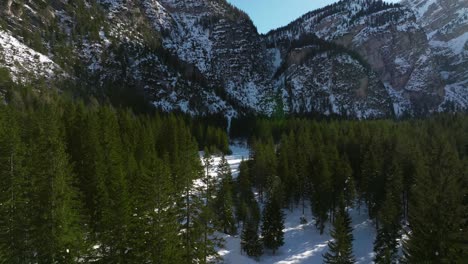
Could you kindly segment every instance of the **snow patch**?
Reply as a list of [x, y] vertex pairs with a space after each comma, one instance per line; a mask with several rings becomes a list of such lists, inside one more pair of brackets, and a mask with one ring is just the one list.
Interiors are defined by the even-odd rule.
[[18, 82], [24, 82], [31, 81], [30, 77], [31, 73], [35, 78], [45, 77], [43, 78], [50, 79], [58, 74], [57, 73], [61, 72], [62, 76], [65, 76], [59, 66], [48, 57], [30, 48], [14, 37], [8, 32], [0, 29], [0, 59], [1, 65], [5, 67], [10, 71], [13, 81]]
[[[267, 252], [257, 261], [241, 253], [240, 240], [240, 235], [232, 236], [219, 233], [215, 236], [223, 238], [225, 242], [224, 247], [218, 249], [218, 253], [223, 259], [226, 264], [290, 264], [299, 264], [322, 263], [323, 259], [322, 254], [326, 253], [328, 249], [328, 243], [331, 238], [330, 233], [331, 226], [327, 225], [326, 231], [322, 236], [315, 227], [315, 223], [310, 208], [306, 208], [303, 215], [302, 207], [291, 210], [284, 210], [285, 216], [284, 241], [285, 243], [274, 256]], [[374, 224], [368, 217], [366, 206], [362, 205], [354, 209], [349, 209], [349, 211], [354, 229], [353, 233], [354, 239], [353, 246], [353, 250], [356, 257], [357, 263], [363, 264], [372, 263], [374, 255], [373, 250], [373, 244], [376, 234]], [[233, 153], [225, 157], [233, 170], [233, 178], [237, 177], [239, 164], [242, 159], [247, 160], [249, 157], [249, 150], [245, 144], [243, 145], [236, 144], [230, 146]], [[212, 176], [216, 175], [215, 170], [217, 163], [218, 165], [221, 157], [215, 157], [214, 167], [211, 171]], [[300, 218], [304, 215], [309, 222], [305, 224], [300, 224]], [[204, 152], [200, 152], [201, 158]]]
[[433, 47], [438, 48], [447, 48], [451, 50], [454, 54], [458, 55], [467, 50], [468, 50], [468, 32], [465, 32], [465, 33], [461, 35], [446, 42], [434, 40], [432, 40], [428, 43]]

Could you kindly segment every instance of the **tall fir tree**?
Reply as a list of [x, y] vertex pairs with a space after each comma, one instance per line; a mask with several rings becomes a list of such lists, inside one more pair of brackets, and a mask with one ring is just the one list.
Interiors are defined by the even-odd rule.
[[217, 192], [215, 206], [218, 217], [218, 221], [220, 226], [224, 233], [233, 235], [237, 232], [236, 228], [236, 224], [234, 212], [233, 191], [233, 182], [230, 168], [228, 163], [224, 155], [222, 155], [221, 160], [218, 166], [218, 178], [221, 179], [221, 185]]
[[237, 178], [237, 199], [235, 199], [236, 203], [236, 215], [238, 222], [245, 222], [250, 219], [250, 220], [258, 223], [260, 221], [261, 215], [259, 207], [254, 194], [252, 190], [252, 185], [250, 179], [248, 161], [241, 161], [239, 168], [239, 175]]
[[204, 154], [202, 158], [204, 170], [204, 174], [202, 180], [204, 185], [199, 191], [201, 195], [204, 205], [201, 210], [200, 219], [203, 226], [203, 233], [204, 255], [201, 261], [203, 263], [208, 263], [209, 255], [209, 245], [215, 244], [212, 242], [217, 239], [213, 237], [209, 238], [213, 232], [215, 224], [214, 218], [216, 218], [214, 214], [216, 203], [216, 201], [213, 201], [213, 195], [215, 194], [216, 180], [211, 174], [214, 163], [214, 158], [211, 153], [207, 147], [204, 148]]
[[28, 160], [33, 185], [32, 196], [34, 203], [31, 216], [32, 242], [36, 251], [35, 257], [37, 262], [44, 263], [69, 263], [74, 261], [84, 253], [84, 234], [80, 224], [81, 222], [79, 211], [80, 206], [77, 197], [77, 193], [72, 184], [72, 172], [65, 149], [63, 134], [63, 129], [60, 125], [59, 112], [55, 106], [45, 105], [39, 107], [34, 122], [34, 131], [30, 139], [31, 148]]
[[125, 262], [127, 257], [128, 247], [130, 215], [130, 200], [124, 166], [124, 159], [121, 139], [119, 133], [119, 126], [116, 111], [109, 107], [102, 107], [98, 113], [101, 121], [101, 142], [103, 157], [103, 172], [97, 180], [96, 186], [98, 195], [96, 198], [98, 202], [99, 209], [98, 216], [98, 239], [102, 244], [100, 248], [104, 261], [111, 262]]
[[243, 229], [241, 235], [241, 247], [242, 251], [246, 253], [248, 256], [253, 257], [258, 259], [263, 253], [263, 244], [258, 234], [258, 222], [250, 216], [244, 223]]
[[284, 231], [283, 233], [284, 225], [284, 215], [281, 208], [281, 198], [278, 197], [275, 191], [272, 191], [268, 198], [263, 212], [262, 219], [262, 236], [263, 242], [266, 248], [272, 250], [274, 255], [284, 243]]
[[457, 153], [443, 136], [434, 136], [428, 146], [430, 153], [426, 162], [426, 168], [431, 168], [417, 175], [410, 202], [409, 221], [411, 231], [408, 235], [408, 239], [404, 244], [404, 261], [408, 263], [422, 263], [426, 262], [439, 263], [462, 263], [468, 258], [468, 252], [466, 248], [466, 238], [463, 233], [467, 223], [466, 208], [464, 201], [466, 194], [466, 181], [467, 177]]
[[20, 125], [22, 117], [11, 108], [4, 106], [0, 106], [0, 205], [0, 263], [27, 263], [33, 261], [34, 250], [32, 246], [29, 233], [31, 228], [30, 213], [32, 204], [30, 200], [32, 188], [25, 164], [26, 147], [23, 143], [21, 137], [23, 132]]
[[344, 206], [344, 201], [341, 201], [340, 207], [336, 215], [336, 218], [333, 224], [333, 229], [331, 232], [332, 240], [329, 241], [328, 244], [329, 251], [324, 255], [324, 263], [333, 264], [352, 264], [356, 262], [353, 253], [353, 245], [352, 243], [354, 239], [352, 234], [351, 219], [349, 215]]
[[374, 240], [375, 263], [381, 263], [385, 264], [390, 263], [398, 263], [398, 240], [400, 236], [403, 204], [401, 198], [402, 190], [403, 192], [401, 170], [396, 159], [394, 159], [388, 173], [387, 178], [385, 200], [377, 216], [380, 222], [375, 241]]
[[322, 235], [325, 229], [325, 225], [329, 218], [328, 212], [332, 206], [332, 179], [330, 170], [329, 165], [326, 159], [326, 154], [319, 151], [313, 166], [312, 186], [311, 189], [312, 212], [315, 218], [315, 225], [320, 232]]

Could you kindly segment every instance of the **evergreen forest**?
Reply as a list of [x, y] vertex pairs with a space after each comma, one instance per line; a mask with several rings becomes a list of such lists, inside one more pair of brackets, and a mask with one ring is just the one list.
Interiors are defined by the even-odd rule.
[[[296, 219], [302, 222], [312, 221], [320, 233], [328, 232], [329, 225], [332, 238], [323, 257], [323, 263], [354, 263], [352, 227], [348, 209], [365, 206], [377, 233], [374, 245], [374, 263], [463, 263], [468, 258], [467, 229], [468, 116], [461, 114], [438, 115], [422, 120], [376, 120], [362, 121], [325, 118], [287, 117], [275, 118], [253, 117], [232, 120], [230, 138], [247, 141], [251, 156], [240, 163], [238, 176], [234, 177], [225, 156], [230, 153], [226, 121], [219, 118], [192, 118], [180, 114], [140, 113], [94, 100], [81, 100], [46, 91], [35, 91], [24, 88], [4, 95], [7, 103], [0, 105], [0, 263], [219, 263], [222, 259], [217, 250], [224, 245], [220, 234], [240, 236], [242, 253], [257, 260], [264, 254], [274, 255], [284, 244], [284, 214], [295, 208], [312, 211], [313, 219]], [[215, 165], [213, 157], [220, 157], [220, 162]]]

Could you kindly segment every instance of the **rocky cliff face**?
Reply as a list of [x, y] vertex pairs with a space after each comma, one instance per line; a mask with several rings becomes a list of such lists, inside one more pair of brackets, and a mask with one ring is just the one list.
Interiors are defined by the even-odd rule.
[[343, 46], [348, 49], [358, 53], [368, 64], [388, 90], [389, 96], [393, 99], [395, 113], [435, 110], [443, 101], [443, 94], [444, 82], [437, 68], [434, 56], [424, 30], [417, 22], [417, 18], [411, 10], [399, 4], [388, 4], [380, 1], [360, 0], [352, 0], [350, 1], [341, 1], [331, 6], [309, 13], [286, 27], [274, 31], [268, 34], [268, 39], [274, 42], [286, 38], [298, 38], [306, 33], [315, 34], [320, 38]]
[[156, 29], [163, 32], [163, 46], [182, 60], [195, 65], [211, 84], [213, 86], [224, 87], [227, 95], [236, 105], [262, 112], [268, 112], [272, 107], [266, 98], [271, 89], [268, 83], [268, 78], [272, 73], [264, 43], [259, 37], [256, 29], [248, 16], [223, 1], [196, 0], [188, 1], [161, 0], [159, 5], [152, 1], [160, 11], [153, 16], [154, 25]]
[[0, 67], [7, 67], [15, 81], [27, 82], [38, 78], [75, 80], [96, 96], [116, 91], [125, 97], [127, 90], [143, 94], [157, 107], [167, 111], [178, 110], [196, 115], [219, 113], [229, 117], [248, 112], [270, 114], [274, 112], [340, 114], [365, 118], [468, 108], [466, 61], [466, 3], [461, 0], [439, 1], [408, 0], [402, 5], [391, 5], [375, 0], [355, 0], [343, 1], [309, 13], [287, 26], [260, 36], [249, 17], [223, 0], [113, 0], [39, 1], [9, 0], [0, 4], [3, 11], [0, 21]]
[[456, 0], [404, 0], [403, 4], [414, 11], [417, 21], [425, 31], [432, 51], [438, 63], [435, 66], [441, 74], [446, 84], [444, 88], [445, 95], [444, 102], [440, 107], [465, 108], [468, 106], [467, 96], [468, 90], [468, 2]]

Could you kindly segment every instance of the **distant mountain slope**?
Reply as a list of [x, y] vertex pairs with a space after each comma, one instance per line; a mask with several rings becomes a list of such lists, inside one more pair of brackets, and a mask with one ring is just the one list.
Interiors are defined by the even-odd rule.
[[378, 0], [347, 0], [310, 12], [289, 25], [261, 36], [247, 15], [223, 0], [110, 0], [38, 1], [9, 0], [0, 2], [0, 66], [8, 69], [15, 81], [32, 81], [38, 78], [74, 80], [83, 92], [99, 98], [109, 98], [117, 104], [124, 104], [134, 96], [143, 96], [155, 106], [167, 111], [178, 110], [195, 115], [220, 113], [228, 117], [246, 113], [272, 114], [281, 112], [294, 113], [341, 114], [353, 117], [366, 118], [410, 114], [423, 114], [435, 111], [468, 109], [467, 75], [467, 29], [466, 0], [437, 1], [407, 0], [401, 4], [388, 4]]
[[342, 1], [319, 10], [307, 14], [283, 28], [271, 32], [266, 36], [272, 42], [277, 42], [282, 39], [296, 39], [305, 34], [315, 34], [320, 38], [336, 43], [358, 53], [362, 58], [378, 76], [387, 89], [394, 103], [395, 113], [424, 111], [436, 109], [443, 102], [443, 93], [444, 83], [437, 68], [434, 56], [423, 28], [417, 24], [416, 18], [411, 10], [399, 4], [388, 4], [382, 1], [364, 0], [351, 0], [349, 1]]
[[450, 105], [457, 107], [468, 108], [468, 2], [460, 0], [406, 0], [402, 3], [413, 10], [417, 18], [418, 23], [423, 27], [426, 33], [431, 47], [437, 59], [440, 70], [444, 79], [447, 84], [445, 88], [445, 101]]

